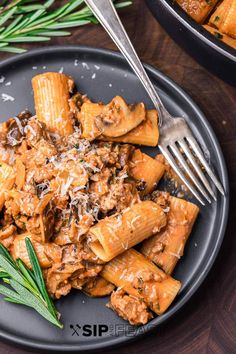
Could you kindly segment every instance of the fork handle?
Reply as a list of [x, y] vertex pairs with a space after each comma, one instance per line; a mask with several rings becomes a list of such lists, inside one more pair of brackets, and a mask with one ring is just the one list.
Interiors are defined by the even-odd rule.
[[114, 6], [112, 0], [85, 0], [85, 2], [102, 25], [125, 57], [135, 73], [138, 77], [143, 85], [145, 89], [152, 101], [159, 114], [159, 124], [161, 127], [163, 114], [166, 111], [160, 98], [155, 89], [142, 64], [128, 36], [126, 31], [123, 26]]

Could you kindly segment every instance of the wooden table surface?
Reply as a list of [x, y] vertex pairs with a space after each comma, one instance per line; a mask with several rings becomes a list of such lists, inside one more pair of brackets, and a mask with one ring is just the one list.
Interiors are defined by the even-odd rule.
[[[141, 353], [176, 354], [203, 354], [207, 353], [228, 354], [236, 353], [236, 89], [209, 73], [175, 44], [155, 20], [150, 13], [143, 0], [134, 0], [134, 5], [130, 8], [122, 11], [121, 16], [136, 49], [142, 60], [157, 67], [170, 77], [189, 93], [205, 114], [210, 122], [220, 142], [227, 163], [231, 187], [231, 203], [229, 220], [226, 235], [219, 255], [210, 273], [202, 286], [192, 299], [176, 317], [160, 328], [155, 333], [128, 345], [105, 352], [111, 354]], [[73, 30], [73, 35], [69, 38], [55, 38], [50, 43], [54, 45], [59, 44], [78, 44], [96, 46], [113, 49], [117, 49], [100, 26], [90, 25]], [[21, 354], [27, 351], [15, 348], [5, 343], [0, 343], [0, 354]], [[0, 59], [8, 58], [8, 54], [0, 54]], [[35, 44], [27, 46], [35, 49]]]

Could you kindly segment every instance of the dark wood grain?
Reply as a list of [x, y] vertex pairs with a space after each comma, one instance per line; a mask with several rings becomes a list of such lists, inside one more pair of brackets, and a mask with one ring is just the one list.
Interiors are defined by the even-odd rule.
[[[227, 163], [231, 187], [231, 203], [229, 221], [225, 239], [219, 255], [208, 277], [197, 293], [178, 315], [167, 324], [156, 330], [154, 334], [123, 347], [105, 352], [112, 354], [140, 354], [144, 353], [173, 354], [231, 354], [236, 353], [236, 89], [225, 83], [208, 72], [198, 64], [173, 42], [154, 19], [142, 0], [136, 0], [131, 8], [122, 12], [121, 16], [136, 49], [142, 60], [157, 67], [179, 84], [183, 89], [187, 91], [202, 109], [209, 120], [220, 142]], [[73, 36], [69, 38], [55, 38], [50, 44], [80, 44], [115, 49], [114, 45], [100, 26], [92, 25], [73, 30]], [[26, 352], [0, 342], [0, 354], [21, 354]], [[9, 56], [5, 54], [0, 54], [0, 60]], [[35, 48], [35, 45], [29, 45], [28, 48]]]

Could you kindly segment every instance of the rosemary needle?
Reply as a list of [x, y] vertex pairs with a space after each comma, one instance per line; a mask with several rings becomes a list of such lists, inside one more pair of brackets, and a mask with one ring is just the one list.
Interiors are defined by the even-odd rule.
[[49, 297], [43, 277], [42, 271], [36, 254], [29, 238], [26, 238], [25, 241], [31, 264], [32, 270], [27, 267], [22, 260], [18, 259], [15, 261], [5, 247], [0, 244], [0, 278], [11, 287], [7, 287], [1, 284], [0, 285], [0, 294], [5, 296], [4, 300], [13, 303], [28, 306], [34, 309], [47, 320], [59, 328], [63, 328], [63, 326], [58, 319], [58, 314], [51, 298]]

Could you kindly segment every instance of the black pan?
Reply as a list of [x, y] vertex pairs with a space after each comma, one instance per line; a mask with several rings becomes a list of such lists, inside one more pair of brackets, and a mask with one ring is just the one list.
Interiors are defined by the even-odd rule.
[[174, 0], [146, 0], [147, 4], [155, 17], [161, 25], [173, 39], [191, 55], [202, 65], [215, 74], [216, 74], [222, 79], [236, 86], [236, 50], [223, 43], [211, 34], [187, 15], [178, 5]]
[[[153, 67], [146, 66], [147, 71], [160, 94], [166, 106], [172, 114], [185, 117], [201, 144], [208, 147], [212, 164], [214, 165], [226, 191], [226, 197], [218, 196], [217, 203], [213, 203], [201, 209], [200, 215], [186, 248], [185, 255], [176, 268], [173, 276], [182, 281], [183, 285], [179, 295], [165, 314], [152, 320], [149, 324], [138, 329], [129, 325], [121, 319], [112, 311], [105, 307], [108, 299], [92, 299], [77, 291], [73, 291], [70, 295], [58, 301], [57, 306], [62, 315], [64, 329], [60, 330], [52, 326], [35, 312], [27, 308], [1, 301], [0, 312], [0, 338], [10, 341], [15, 344], [36, 349], [73, 352], [83, 352], [117, 345], [142, 336], [145, 332], [156, 330], [159, 325], [172, 318], [184, 305], [196, 291], [210, 270], [222, 243], [228, 215], [228, 179], [224, 159], [218, 142], [208, 122], [198, 107], [185, 92], [172, 81]], [[2, 121], [26, 108], [34, 110], [33, 98], [30, 81], [33, 76], [44, 71], [61, 71], [74, 77], [78, 88], [81, 92], [86, 93], [94, 100], [107, 102], [115, 95], [122, 95], [128, 102], [143, 101], [149, 107], [153, 107], [141, 85], [122, 56], [114, 52], [94, 48], [64, 46], [45, 48], [12, 58], [0, 64], [0, 77], [5, 76], [5, 82], [0, 84], [0, 103]], [[10, 95], [16, 100], [3, 102], [1, 98], [2, 93]], [[153, 155], [157, 152], [157, 148], [143, 149]]]

